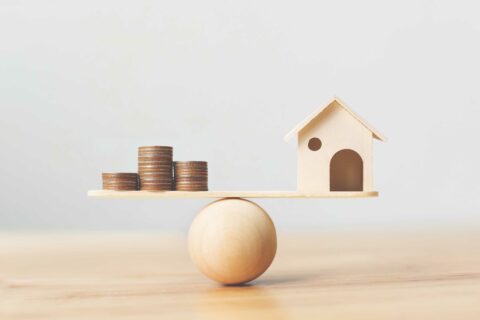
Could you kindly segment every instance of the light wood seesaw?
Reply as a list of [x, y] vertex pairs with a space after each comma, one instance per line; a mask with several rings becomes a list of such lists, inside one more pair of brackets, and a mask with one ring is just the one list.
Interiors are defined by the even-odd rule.
[[287, 141], [296, 135], [298, 143], [297, 153], [298, 161], [298, 183], [296, 191], [124, 191], [94, 190], [88, 192], [89, 197], [123, 199], [144, 199], [215, 198], [219, 199], [204, 207], [193, 221], [189, 233], [189, 248], [192, 259], [200, 270], [208, 277], [224, 284], [239, 284], [251, 281], [267, 270], [274, 258], [277, 246], [275, 228], [268, 214], [259, 206], [247, 198], [366, 198], [378, 196], [378, 192], [373, 190], [372, 139], [386, 141], [385, 137], [358, 116], [338, 98], [334, 98], [324, 106], [317, 110], [300, 123], [284, 137]]

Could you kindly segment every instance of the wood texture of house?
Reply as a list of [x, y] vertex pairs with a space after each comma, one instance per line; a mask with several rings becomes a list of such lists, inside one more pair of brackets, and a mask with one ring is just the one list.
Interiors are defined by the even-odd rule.
[[352, 111], [348, 106], [338, 98], [334, 98], [324, 106], [314, 112], [285, 136], [285, 140], [288, 141], [297, 135], [298, 143], [298, 170], [297, 191], [302, 192], [325, 192], [348, 191], [373, 191], [373, 185], [372, 150], [373, 138], [386, 142], [386, 138]]

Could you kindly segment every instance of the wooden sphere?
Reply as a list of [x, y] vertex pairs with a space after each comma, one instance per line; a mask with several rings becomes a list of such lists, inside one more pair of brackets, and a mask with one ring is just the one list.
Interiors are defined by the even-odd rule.
[[277, 244], [275, 228], [272, 221], [266, 212], [258, 205], [245, 199], [232, 198], [215, 201], [203, 208], [194, 219], [189, 231], [189, 249], [192, 260], [204, 275], [223, 284], [239, 284], [248, 282], [255, 279], [265, 272], [272, 262], [275, 256]]

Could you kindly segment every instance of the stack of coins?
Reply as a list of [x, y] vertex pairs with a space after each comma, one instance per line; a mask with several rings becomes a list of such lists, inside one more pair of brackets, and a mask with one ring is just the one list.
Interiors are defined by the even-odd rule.
[[138, 190], [138, 177], [137, 173], [102, 173], [103, 187], [104, 190], [129, 191], [127, 190]]
[[140, 190], [159, 191], [172, 190], [173, 174], [172, 168], [173, 148], [169, 146], [144, 146], [138, 148], [138, 169], [140, 180]]
[[208, 166], [207, 162], [201, 161], [188, 161], [184, 162], [174, 161], [174, 168], [175, 190], [184, 191], [208, 191]]

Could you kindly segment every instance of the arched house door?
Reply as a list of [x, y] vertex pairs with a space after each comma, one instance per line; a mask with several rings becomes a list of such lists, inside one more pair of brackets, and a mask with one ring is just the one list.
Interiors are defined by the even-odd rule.
[[330, 162], [330, 191], [363, 191], [363, 161], [360, 155], [353, 150], [348, 149], [343, 149], [334, 154]]

